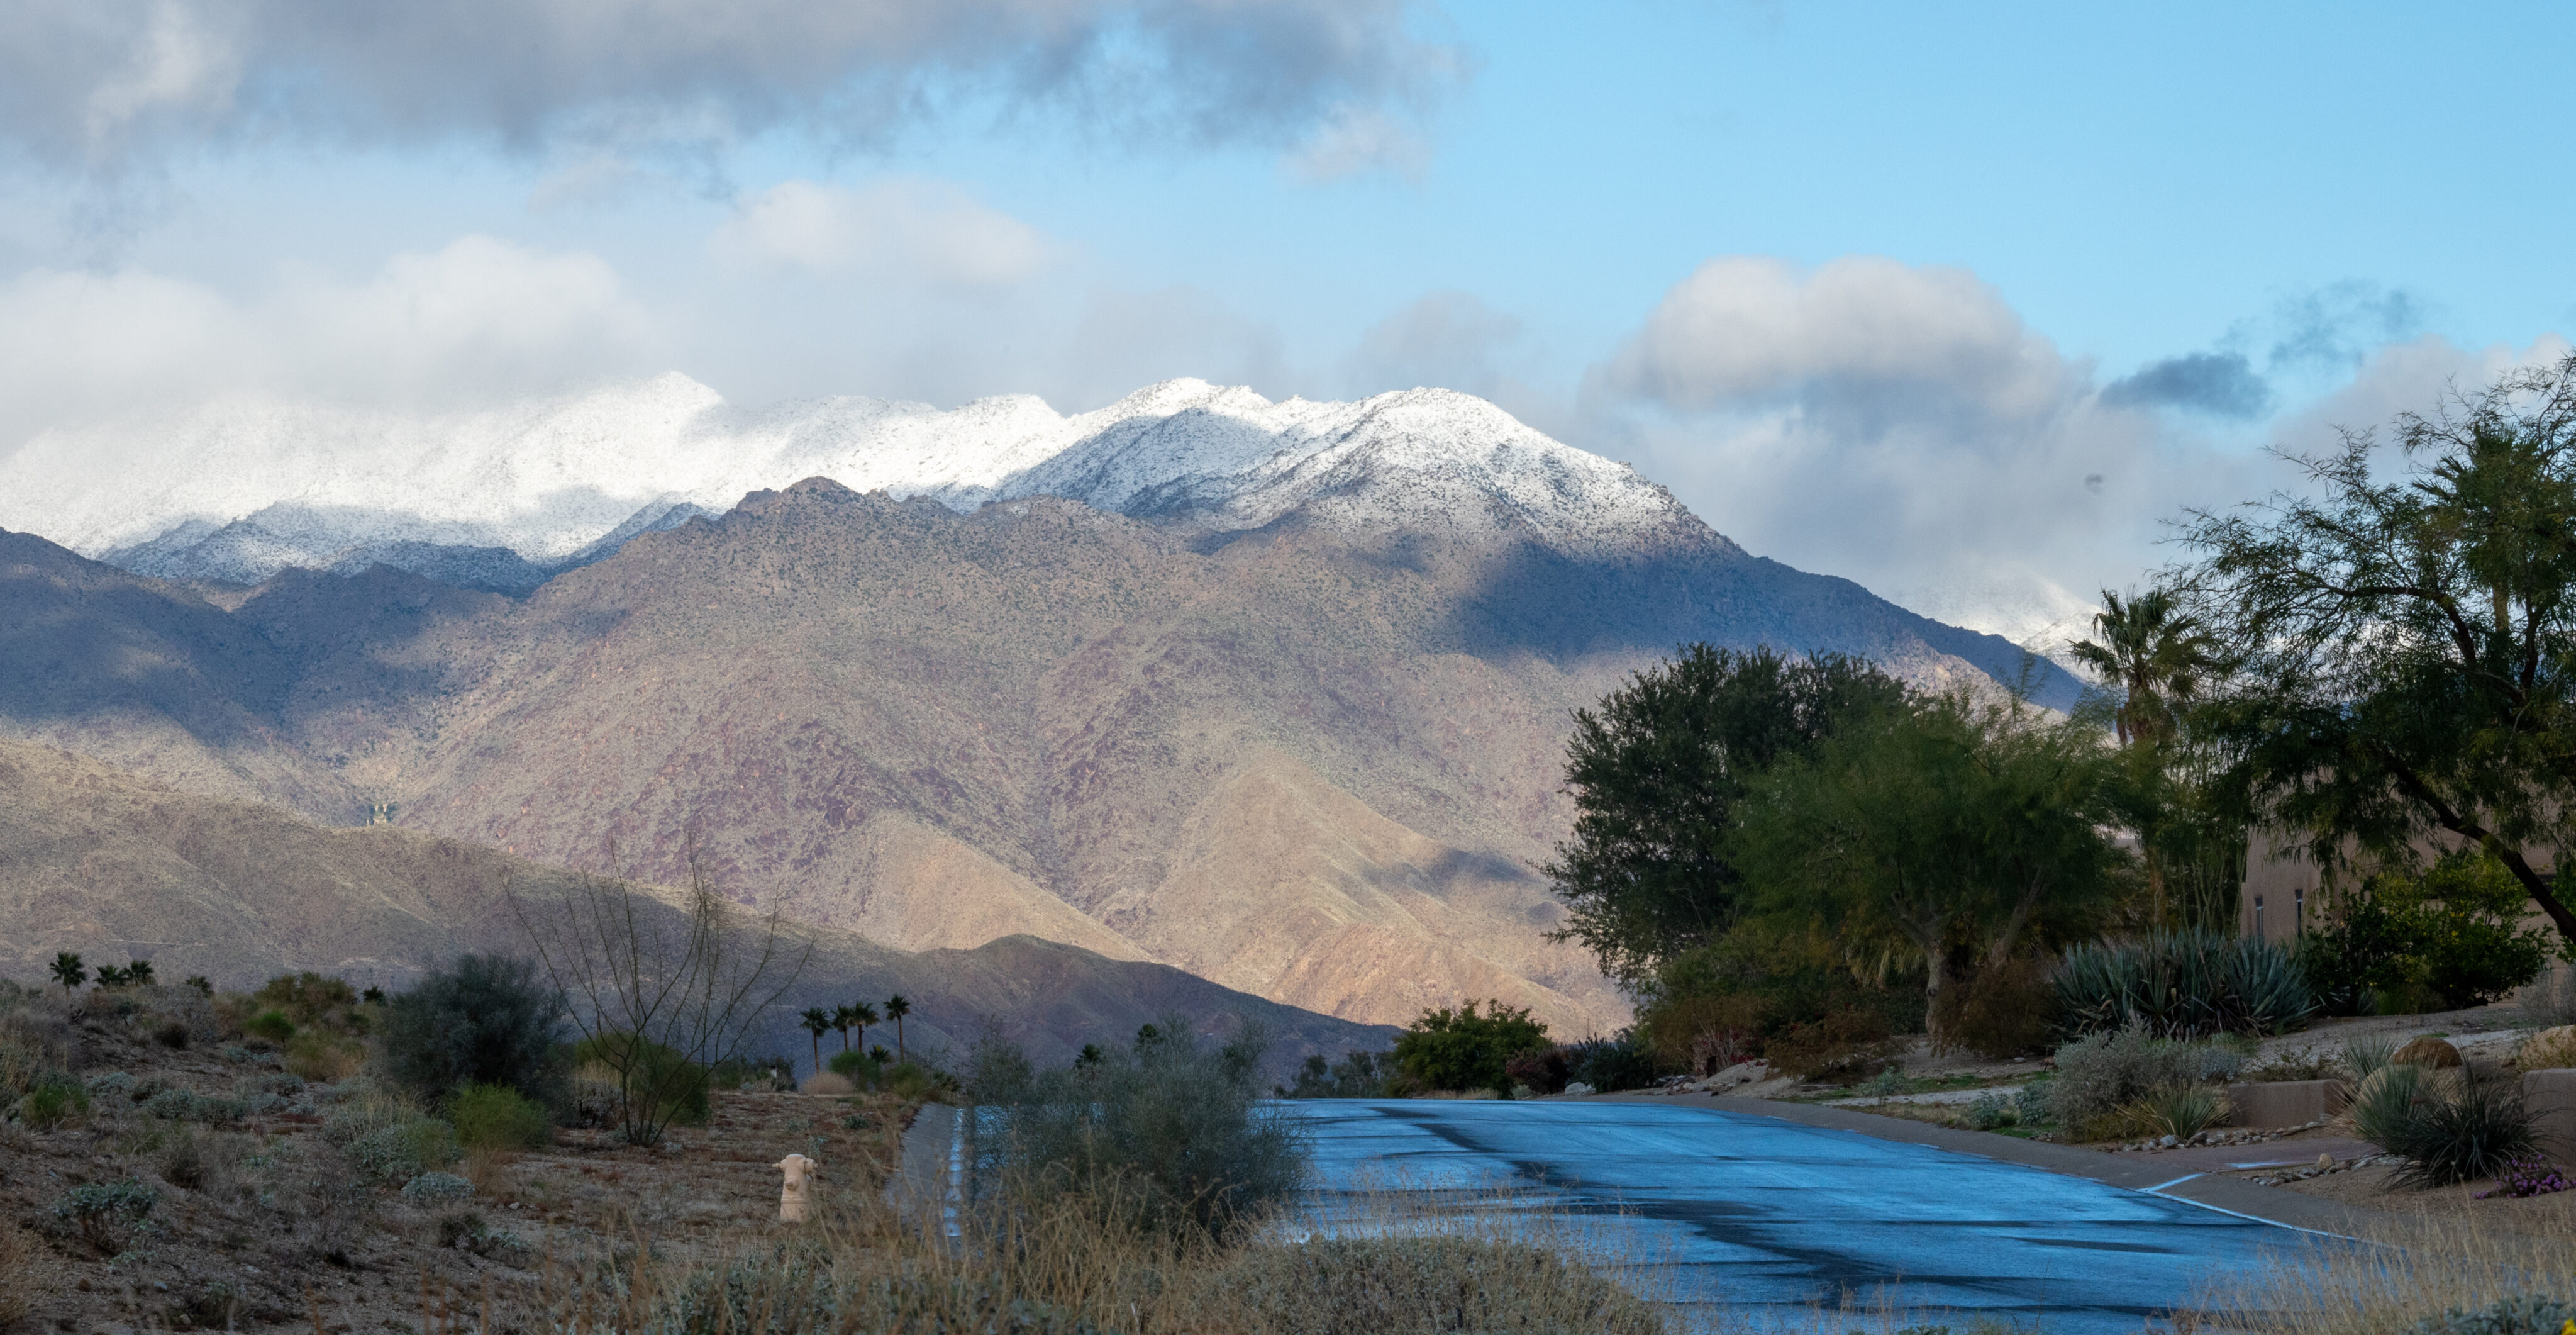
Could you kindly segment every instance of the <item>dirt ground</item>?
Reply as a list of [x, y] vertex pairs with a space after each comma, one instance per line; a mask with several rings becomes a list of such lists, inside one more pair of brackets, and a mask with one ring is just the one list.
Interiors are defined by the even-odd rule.
[[[708, 1126], [678, 1128], [655, 1150], [622, 1145], [610, 1129], [561, 1130], [544, 1151], [471, 1156], [455, 1169], [476, 1184], [470, 1200], [420, 1205], [390, 1188], [359, 1185], [343, 1155], [319, 1134], [336, 1086], [310, 1085], [284, 1098], [285, 1105], [213, 1128], [150, 1116], [120, 1090], [97, 1092], [86, 1120], [49, 1131], [0, 1125], [0, 1223], [35, 1252], [0, 1281], [32, 1301], [17, 1330], [116, 1334], [151, 1329], [293, 1328], [337, 1335], [380, 1330], [538, 1330], [530, 1302], [547, 1271], [642, 1247], [671, 1260], [714, 1259], [775, 1234], [781, 1174], [770, 1165], [794, 1151], [822, 1163], [816, 1194], [882, 1189], [913, 1108], [886, 1094], [831, 1098], [772, 1092], [717, 1092]], [[76, 1019], [82, 1078], [117, 1072], [214, 1097], [291, 1085], [271, 1054], [196, 1044], [174, 1052], [112, 1014]], [[158, 1194], [141, 1224], [87, 1234], [55, 1209], [75, 1187], [132, 1180]]]

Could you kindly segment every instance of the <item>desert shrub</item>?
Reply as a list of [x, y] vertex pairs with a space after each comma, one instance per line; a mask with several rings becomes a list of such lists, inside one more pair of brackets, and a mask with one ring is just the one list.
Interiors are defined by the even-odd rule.
[[122, 1071], [112, 1071], [92, 1076], [84, 1082], [84, 1086], [94, 1097], [111, 1098], [121, 1097], [131, 1101], [139, 1101], [136, 1093], [139, 1083], [135, 1076]]
[[638, 1111], [631, 1119], [612, 1109], [611, 1119], [630, 1125], [705, 1125], [711, 1116], [712, 1075], [706, 1067], [687, 1061], [674, 1048], [614, 1032], [583, 1040], [573, 1048], [573, 1060], [596, 1083], [604, 1074], [621, 1109], [631, 1105]]
[[1249, 1027], [1230, 1043], [1212, 1047], [1197, 1040], [1182, 1016], [1146, 1028], [1132, 1047], [1057, 1071], [1036, 1072], [994, 1038], [978, 1045], [976, 1102], [1002, 1105], [997, 1125], [973, 1118], [978, 1164], [990, 1166], [996, 1189], [1019, 1200], [1048, 1199], [1067, 1192], [1120, 1225], [1173, 1235], [1220, 1236], [1249, 1221], [1303, 1185], [1308, 1159], [1298, 1124], [1260, 1101], [1254, 1078], [1266, 1036]]
[[1951, 1044], [1990, 1058], [2003, 1059], [2044, 1050], [2057, 1033], [2057, 994], [2050, 982], [2046, 960], [2017, 958], [1998, 965], [1987, 966], [1968, 979], [1946, 988], [1941, 1001], [1942, 1029]]
[[185, 1049], [191, 1041], [191, 1031], [186, 1021], [175, 1018], [163, 1020], [155, 1029], [152, 1037], [163, 1047], [175, 1050]]
[[1456, 1237], [1427, 1236], [1391, 1238], [1328, 1238], [1244, 1249], [1209, 1278], [1229, 1295], [1245, 1326], [1256, 1329], [1408, 1335], [1412, 1332], [1535, 1330], [1581, 1331], [1591, 1335], [1645, 1335], [1665, 1329], [1654, 1309], [1564, 1253], [1527, 1243]]
[[48, 1073], [78, 1069], [80, 1056], [75, 1034], [67, 1017], [51, 1005], [21, 1005], [0, 1014], [0, 1093], [23, 1094]]
[[199, 1135], [192, 1133], [177, 1138], [162, 1153], [158, 1165], [161, 1177], [171, 1185], [190, 1191], [202, 1191], [216, 1180], [222, 1167], [218, 1158]]
[[[1386, 1097], [1387, 1077], [1393, 1068], [1392, 1054], [1354, 1050], [1338, 1062], [1330, 1062], [1321, 1054], [1309, 1054], [1303, 1061], [1292, 1085], [1273, 1088], [1276, 1097], [1302, 1099]], [[1507, 1062], [1507, 1076], [1526, 1084], [1513, 1065]]]
[[537, 1101], [552, 1104], [563, 1099], [563, 1069], [555, 1055], [563, 1037], [565, 1006], [561, 992], [543, 980], [534, 961], [467, 953], [446, 968], [431, 970], [415, 987], [389, 1001], [382, 1034], [386, 1066], [393, 1079], [424, 1099], [436, 1100], [467, 1083], [504, 1084]]
[[186, 1089], [163, 1089], [142, 1102], [141, 1111], [149, 1117], [174, 1121], [192, 1122], [210, 1126], [225, 1125], [239, 1120], [250, 1111], [247, 1102], [240, 1099], [201, 1095]]
[[[1505, 1065], [1505, 1075], [1518, 1088], [1527, 1088], [1535, 1095], [1550, 1095], [1562, 1093], [1574, 1078], [1569, 1048], [1562, 1046], [1526, 1050], [1510, 1058]], [[1319, 1057], [1309, 1060], [1320, 1063]]]
[[436, 1204], [470, 1199], [475, 1193], [474, 1184], [465, 1177], [442, 1171], [429, 1171], [412, 1178], [401, 1187], [400, 1193], [406, 1200], [418, 1204]]
[[855, 1087], [872, 1087], [882, 1078], [884, 1064], [863, 1051], [852, 1049], [833, 1054], [826, 1063], [826, 1072], [842, 1077]]
[[546, 1108], [506, 1085], [467, 1084], [454, 1094], [447, 1105], [447, 1114], [460, 1144], [466, 1149], [530, 1149], [545, 1146], [551, 1138], [551, 1123]]
[[352, 1080], [336, 1087], [331, 1109], [320, 1129], [326, 1143], [344, 1148], [370, 1133], [415, 1121], [424, 1116], [420, 1105], [400, 1091], [369, 1080]]
[[86, 1184], [72, 1189], [56, 1200], [50, 1210], [53, 1217], [103, 1253], [119, 1252], [126, 1237], [158, 1205], [159, 1192], [135, 1179], [129, 1178], [114, 1182]]
[[432, 1118], [419, 1118], [368, 1132], [350, 1142], [344, 1151], [352, 1165], [367, 1179], [381, 1185], [396, 1186], [430, 1170], [447, 1168], [462, 1158], [453, 1129], [446, 1122]]
[[2384, 1063], [2358, 1083], [2343, 1113], [2361, 1138], [2394, 1153], [2423, 1107], [2447, 1097], [2453, 1076], [2438, 1073], [2430, 1068], [2410, 1064]]
[[[2512, 1081], [2470, 1079], [2450, 1081], [2432, 1074], [2424, 1083], [2436, 1092], [2448, 1084], [2448, 1092], [2392, 1106], [2379, 1123], [2388, 1140], [2370, 1139], [2406, 1159], [2398, 1180], [2417, 1185], [2444, 1185], [2502, 1174], [2516, 1161], [2534, 1153], [2534, 1119]], [[2393, 1066], [2379, 1078], [2400, 1070], [2422, 1069]]]
[[2168, 1135], [2187, 1140], [2208, 1128], [2222, 1124], [2231, 1110], [2224, 1096], [2216, 1090], [2200, 1086], [2170, 1086], [2153, 1091], [2128, 1107], [2143, 1131], [2155, 1135]]
[[2012, 1097], [2017, 1113], [2017, 1122], [2025, 1125], [2050, 1122], [2055, 1118], [2055, 1082], [2053, 1077], [2046, 1077], [2026, 1083], [2015, 1090]]
[[1853, 970], [1839, 940], [1822, 931], [1782, 931], [1757, 922], [1734, 928], [1711, 944], [1678, 954], [1661, 967], [1640, 996], [1636, 1030], [1665, 1067], [1705, 1073], [1744, 1060], [1768, 1056], [1768, 1044], [1796, 1025], [1814, 1025], [1846, 1011], [1874, 1013], [1889, 1033], [1914, 1033], [1924, 1029], [1926, 1010], [1920, 970], [1866, 981]]
[[1884, 1066], [1895, 1049], [1884, 1015], [1874, 1009], [1851, 1007], [1832, 1013], [1811, 1024], [1795, 1024], [1766, 1044], [1766, 1059], [1774, 1072], [1805, 1080], [1850, 1083]]
[[2049, 1087], [2052, 1118], [2078, 1139], [2087, 1138], [2123, 1107], [2163, 1090], [2189, 1087], [2231, 1077], [2242, 1063], [2241, 1054], [2221, 1044], [2158, 1037], [2141, 1024], [2090, 1036], [2062, 1045], [2055, 1057], [2057, 1072]]
[[2138, 1027], [2166, 1037], [2197, 1037], [2223, 1033], [2270, 1034], [2303, 1026], [2318, 1009], [2301, 959], [2286, 947], [2204, 931], [2156, 932], [2140, 939], [2075, 946], [2065, 952], [2051, 981], [2059, 1020], [2066, 1034], [2078, 1036]]
[[285, 1044], [284, 1063], [287, 1070], [304, 1080], [321, 1083], [339, 1080], [359, 1073], [366, 1064], [367, 1050], [363, 1042], [352, 1038], [337, 1036], [317, 1030], [307, 1030], [296, 1034]]
[[54, 1268], [44, 1264], [43, 1244], [35, 1234], [7, 1220], [0, 1220], [0, 1330], [8, 1330], [29, 1315], [37, 1303], [51, 1290], [48, 1272]]
[[2437, 1317], [2427, 1319], [2410, 1326], [2403, 1335], [2561, 1335], [2569, 1322], [2576, 1322], [2576, 1306], [2541, 1294], [2526, 1293], [2510, 1296], [2485, 1307], [2455, 1309]]
[[1597, 1092], [1611, 1092], [1644, 1087], [1654, 1083], [1657, 1073], [1652, 1051], [1628, 1033], [1616, 1037], [1587, 1039], [1565, 1047], [1568, 1059], [1568, 1083], [1581, 1082]]
[[899, 1061], [884, 1071], [881, 1088], [905, 1100], [932, 1099], [954, 1099], [960, 1087], [958, 1081], [950, 1074], [915, 1061]]
[[250, 996], [253, 1003], [280, 1011], [299, 1026], [323, 1026], [345, 1029], [353, 1026], [348, 1016], [359, 1004], [359, 995], [350, 982], [308, 971], [273, 977]]
[[1972, 1129], [1986, 1131], [2017, 1125], [2020, 1119], [2018, 1101], [2001, 1091], [1989, 1090], [1980, 1093], [1970, 1104], [1964, 1116]]
[[2477, 1195], [2478, 1199], [2501, 1198], [2527, 1198], [2576, 1190], [2576, 1181], [2571, 1181], [2543, 1157], [2532, 1155], [2512, 1159], [2495, 1172], [2496, 1186]]
[[1495, 999], [1481, 1015], [1476, 1001], [1469, 1000], [1454, 1011], [1447, 1008], [1428, 1010], [1395, 1041], [1394, 1060], [1403, 1071], [1430, 1089], [1457, 1091], [1483, 1089], [1507, 1093], [1511, 1082], [1504, 1068], [1511, 1056], [1546, 1045], [1546, 1025], [1531, 1018], [1529, 1009], [1513, 1007]]
[[50, 1131], [86, 1118], [92, 1104], [86, 1090], [65, 1078], [48, 1080], [34, 1087], [16, 1105], [16, 1114], [27, 1127], [40, 1131]]
[[243, 1032], [248, 1037], [276, 1044], [284, 1044], [294, 1036], [296, 1029], [294, 1022], [282, 1010], [268, 1009], [259, 1012], [243, 1024]]

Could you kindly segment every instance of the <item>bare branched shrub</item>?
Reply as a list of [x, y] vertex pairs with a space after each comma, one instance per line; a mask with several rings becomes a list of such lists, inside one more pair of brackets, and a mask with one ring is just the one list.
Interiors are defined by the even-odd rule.
[[677, 905], [667, 904], [625, 880], [582, 874], [559, 900], [537, 900], [504, 888], [546, 971], [570, 998], [584, 1061], [604, 1067], [617, 1082], [619, 1131], [631, 1144], [654, 1144], [671, 1121], [690, 1107], [692, 1090], [702, 1102], [708, 1067], [744, 1056], [757, 1027], [805, 967], [812, 946], [791, 944], [776, 911], [749, 922], [719, 895], [692, 841], [686, 853], [691, 882]]
[[42, 1238], [12, 1222], [0, 1221], [0, 1331], [8, 1330], [22, 1321], [51, 1290], [50, 1275], [55, 1267], [48, 1264]]

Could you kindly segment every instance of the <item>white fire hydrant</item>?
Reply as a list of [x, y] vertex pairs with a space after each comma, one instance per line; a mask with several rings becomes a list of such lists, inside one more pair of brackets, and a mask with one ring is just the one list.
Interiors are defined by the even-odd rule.
[[783, 1222], [802, 1223], [810, 1218], [809, 1180], [819, 1175], [819, 1163], [800, 1153], [792, 1153], [774, 1165], [784, 1173], [779, 1218]]

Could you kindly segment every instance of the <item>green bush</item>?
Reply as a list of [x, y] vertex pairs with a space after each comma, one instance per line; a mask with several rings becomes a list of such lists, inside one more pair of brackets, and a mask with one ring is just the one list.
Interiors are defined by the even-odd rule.
[[2230, 1078], [2242, 1063], [2241, 1053], [2220, 1044], [2157, 1037], [2142, 1025], [2135, 1024], [2117, 1031], [2085, 1037], [2060, 1047], [2055, 1057], [2056, 1075], [2048, 1084], [2050, 1113], [2070, 1135], [2081, 1140], [2108, 1128], [2102, 1125], [2124, 1107], [2157, 1093]]
[[159, 1204], [158, 1190], [129, 1177], [115, 1182], [86, 1184], [72, 1189], [53, 1203], [52, 1214], [58, 1220], [78, 1230], [82, 1236], [101, 1252], [117, 1252], [135, 1225], [141, 1222]]
[[2499, 1300], [2486, 1308], [2453, 1310], [2410, 1326], [2404, 1335], [2561, 1335], [2569, 1322], [2576, 1322], [2576, 1305], [2540, 1294], [2523, 1293]]
[[428, 1171], [447, 1168], [462, 1158], [454, 1131], [446, 1122], [429, 1118], [419, 1118], [366, 1133], [349, 1143], [345, 1154], [363, 1177], [379, 1185], [398, 1186]]
[[1394, 1054], [1398, 1067], [1423, 1085], [1434, 1090], [1457, 1091], [1484, 1089], [1507, 1094], [1511, 1086], [1505, 1065], [1513, 1055], [1547, 1045], [1545, 1025], [1531, 1018], [1529, 1009], [1512, 1007], [1497, 999], [1480, 1015], [1476, 1001], [1468, 1001], [1454, 1011], [1447, 1008], [1429, 1010], [1396, 1040]]
[[241, 1119], [248, 1109], [242, 1100], [205, 1096], [181, 1089], [165, 1089], [142, 1101], [141, 1110], [146, 1116], [176, 1121], [189, 1121], [211, 1126], [223, 1125]]
[[1852, 1011], [1868, 1012], [1887, 1033], [1913, 1033], [1924, 1029], [1927, 1013], [1920, 968], [1866, 983], [1850, 966], [1839, 943], [1828, 934], [1787, 932], [1747, 923], [1706, 946], [1677, 955], [1659, 970], [1641, 995], [1635, 1032], [1666, 1068], [1706, 1072], [1717, 1066], [1769, 1055], [1768, 1044], [1796, 1025], [1813, 1025]]
[[466, 1084], [504, 1084], [539, 1102], [558, 1107], [565, 1101], [565, 1074], [555, 1055], [563, 1040], [565, 1004], [561, 992], [543, 980], [536, 963], [509, 957], [466, 954], [445, 968], [429, 971], [415, 987], [388, 1002], [382, 1038], [386, 1067], [394, 1080], [424, 1100], [438, 1101]]
[[2300, 958], [2290, 949], [2264, 942], [2203, 931], [2154, 932], [2144, 939], [2076, 946], [2064, 954], [2052, 983], [2062, 1024], [2071, 1035], [2102, 1033], [2137, 1026], [2166, 1037], [2197, 1037], [2223, 1033], [2271, 1035], [2303, 1026], [2318, 1009]]
[[999, 1192], [1023, 1200], [1054, 1200], [1068, 1192], [1108, 1219], [1166, 1233], [1225, 1235], [1302, 1186], [1308, 1159], [1299, 1124], [1261, 1102], [1254, 1081], [1265, 1036], [1255, 1029], [1218, 1048], [1199, 1044], [1184, 1018], [1147, 1026], [1133, 1047], [1059, 1070], [1038, 1074], [1007, 1043], [991, 1038], [977, 1046], [975, 1103], [999, 1114], [971, 1119], [977, 1164]]
[[17, 1103], [17, 1115], [26, 1126], [39, 1131], [49, 1131], [85, 1118], [90, 1109], [90, 1096], [84, 1088], [66, 1079], [57, 1079], [38, 1084]]
[[358, 1005], [358, 994], [351, 984], [341, 979], [306, 971], [296, 974], [273, 977], [251, 996], [253, 1001], [281, 1012], [297, 1025], [333, 1025], [342, 1018], [339, 1013]]
[[2529, 895], [2501, 863], [2480, 853], [2455, 853], [2420, 875], [2384, 872], [2331, 902], [2325, 923], [2302, 943], [2302, 960], [2336, 1013], [2386, 1013], [2425, 1008], [2416, 997], [2443, 1008], [2461, 1008], [2493, 1001], [2538, 978], [2547, 961], [2553, 938], [2546, 929], [2521, 926]]
[[827, 1063], [827, 1070], [850, 1080], [854, 1085], [863, 1088], [872, 1085], [882, 1073], [881, 1065], [860, 1050], [847, 1050], [833, 1054]]
[[712, 1075], [706, 1067], [686, 1061], [676, 1050], [623, 1033], [611, 1033], [584, 1040], [573, 1047], [573, 1060], [576, 1067], [604, 1069], [635, 1114], [624, 1119], [631, 1129], [648, 1129], [656, 1133], [667, 1124], [702, 1126], [710, 1120]]
[[2521, 1099], [2518, 1085], [2502, 1080], [2463, 1079], [2445, 1093], [2439, 1091], [2440, 1077], [2435, 1078], [2436, 1094], [2393, 1108], [2378, 1119], [2376, 1129], [2388, 1139], [2371, 1138], [2406, 1161], [2397, 1178], [2410, 1185], [2437, 1186], [2499, 1175], [2515, 1161], [2534, 1153], [2534, 1118]]
[[1568, 1083], [1582, 1082], [1600, 1094], [1651, 1086], [1658, 1076], [1652, 1052], [1636, 1040], [1630, 1031], [1614, 1037], [1589, 1039], [1566, 1047]]
[[544, 1147], [551, 1140], [551, 1123], [546, 1108], [506, 1085], [466, 1084], [451, 1097], [447, 1111], [458, 1142], [465, 1149], [530, 1149]]
[[246, 1035], [283, 1045], [294, 1036], [296, 1029], [294, 1022], [281, 1010], [272, 1009], [262, 1011], [244, 1024], [243, 1030]]
[[1799, 1079], [1847, 1083], [1863, 1078], [1883, 1066], [1894, 1050], [1889, 1028], [1880, 1010], [1855, 1006], [1834, 1012], [1813, 1023], [1794, 1024], [1765, 1045], [1765, 1058], [1774, 1072]]
[[[1321, 1054], [1309, 1054], [1304, 1060], [1292, 1086], [1273, 1089], [1277, 1097], [1301, 1099], [1386, 1097], [1388, 1075], [1394, 1070], [1393, 1054], [1357, 1050], [1347, 1053], [1340, 1062], [1330, 1062]], [[1554, 1089], [1539, 1091], [1552, 1093], [1563, 1087], [1560, 1079]]]

